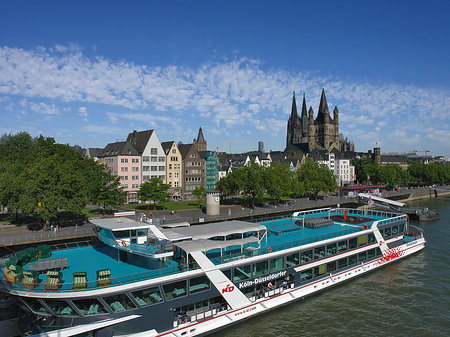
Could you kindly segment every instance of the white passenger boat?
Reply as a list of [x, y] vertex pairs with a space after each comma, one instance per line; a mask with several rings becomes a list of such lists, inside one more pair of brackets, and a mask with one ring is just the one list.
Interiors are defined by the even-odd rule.
[[291, 217], [255, 223], [239, 221], [229, 221], [192, 226], [188, 224], [173, 225], [166, 228], [125, 218], [92, 220], [98, 240], [95, 244], [83, 243], [61, 245], [57, 247], [39, 246], [3, 258], [0, 290], [16, 297], [22, 307], [21, 332], [46, 336], [190, 336], [205, 335], [280, 306], [299, 300], [408, 256], [424, 248], [426, 242], [421, 229], [411, 226], [406, 215], [386, 212], [337, 208], [294, 213]]

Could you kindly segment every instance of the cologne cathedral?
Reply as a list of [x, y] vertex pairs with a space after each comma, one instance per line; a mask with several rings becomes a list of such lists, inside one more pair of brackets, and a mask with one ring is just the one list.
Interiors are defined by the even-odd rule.
[[287, 126], [286, 151], [292, 150], [296, 151], [300, 150], [304, 153], [309, 153], [315, 150], [324, 150], [330, 152], [336, 150], [343, 152], [354, 152], [354, 144], [339, 134], [339, 109], [335, 106], [333, 112], [333, 119], [330, 115], [324, 89], [322, 89], [321, 97], [317, 116], [314, 120], [314, 112], [311, 106], [307, 112], [305, 96], [303, 94], [303, 101], [302, 105], [301, 116], [298, 115], [294, 91], [291, 113]]

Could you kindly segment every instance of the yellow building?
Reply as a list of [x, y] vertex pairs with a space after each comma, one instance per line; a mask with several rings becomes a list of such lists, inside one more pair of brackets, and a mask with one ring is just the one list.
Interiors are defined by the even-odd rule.
[[178, 147], [174, 141], [167, 142], [163, 142], [162, 145], [164, 152], [166, 156], [166, 183], [170, 185], [169, 193], [173, 194], [171, 199], [178, 200], [182, 199], [183, 178], [182, 169], [182, 157]]

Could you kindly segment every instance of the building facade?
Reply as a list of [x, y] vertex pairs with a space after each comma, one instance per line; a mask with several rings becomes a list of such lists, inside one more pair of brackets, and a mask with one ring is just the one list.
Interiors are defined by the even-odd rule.
[[166, 183], [166, 156], [160, 142], [155, 130], [147, 130], [138, 132], [135, 130], [127, 136], [127, 142], [134, 146], [137, 151], [142, 157], [142, 171], [142, 183], [149, 179], [158, 177], [161, 178], [164, 183]]
[[111, 173], [120, 177], [120, 183], [122, 188], [127, 194], [127, 203], [133, 203], [138, 201], [137, 191], [139, 190], [141, 181], [141, 157], [134, 147], [130, 143], [124, 142], [109, 143], [102, 151], [101, 160], [109, 169]]
[[166, 174], [167, 184], [170, 184], [169, 192], [172, 196], [172, 200], [178, 200], [182, 199], [183, 177], [182, 160], [182, 156], [180, 152], [178, 147], [174, 141], [170, 141], [168, 142], [164, 142], [161, 144], [164, 152], [166, 156]]
[[192, 191], [205, 185], [204, 178], [204, 170], [203, 161], [197, 148], [194, 144], [179, 144], [178, 147], [182, 157], [183, 185], [182, 192], [183, 200], [192, 200]]

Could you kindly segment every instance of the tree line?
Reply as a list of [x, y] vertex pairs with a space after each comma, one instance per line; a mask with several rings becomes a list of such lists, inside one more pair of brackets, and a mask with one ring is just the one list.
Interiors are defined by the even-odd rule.
[[50, 220], [56, 218], [61, 210], [80, 214], [85, 206], [89, 204], [101, 204], [104, 210], [107, 205], [116, 205], [122, 203], [126, 195], [120, 187], [119, 177], [113, 175], [105, 166], [91, 158], [84, 158], [76, 151], [68, 145], [56, 144], [54, 139], [42, 136], [33, 138], [27, 132], [21, 132], [14, 135], [6, 134], [0, 138], [0, 205], [7, 208], [9, 214], [35, 217], [48, 224]]
[[399, 164], [391, 164], [381, 165], [376, 162], [370, 157], [365, 157], [361, 158], [355, 159], [351, 162], [355, 167], [357, 181], [362, 184], [372, 183], [373, 184], [388, 184], [392, 185], [409, 184], [426, 184], [445, 183], [450, 181], [450, 165], [435, 162], [427, 164], [417, 161], [408, 161], [408, 167], [405, 171]]
[[260, 166], [254, 162], [240, 168], [234, 170], [225, 177], [221, 178], [215, 186], [224, 196], [237, 195], [242, 195], [248, 198], [250, 206], [253, 207], [255, 203], [267, 195], [274, 201], [279, 201], [284, 197], [299, 197], [303, 196], [307, 193], [311, 193], [313, 198], [317, 198], [318, 191], [334, 191], [337, 187], [336, 179], [334, 173], [325, 166], [315, 162], [310, 158], [306, 158], [305, 163], [296, 171], [291, 171], [288, 165], [275, 162], [269, 167], [264, 167]]

